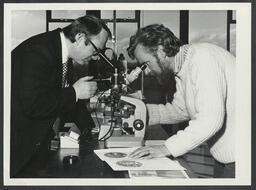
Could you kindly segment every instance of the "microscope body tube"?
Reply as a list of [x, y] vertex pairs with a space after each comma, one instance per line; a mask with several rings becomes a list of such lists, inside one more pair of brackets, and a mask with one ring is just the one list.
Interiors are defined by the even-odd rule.
[[140, 74], [147, 66], [146, 64], [142, 65], [141, 67], [137, 67], [133, 70], [132, 70], [130, 74], [127, 74], [126, 80], [126, 84], [130, 84], [131, 83], [138, 78]]
[[114, 88], [118, 88], [118, 75], [117, 68], [115, 68], [114, 79]]

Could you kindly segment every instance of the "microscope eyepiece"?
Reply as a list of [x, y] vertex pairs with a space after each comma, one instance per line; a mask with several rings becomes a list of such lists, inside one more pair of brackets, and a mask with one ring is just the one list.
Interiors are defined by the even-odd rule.
[[144, 71], [148, 65], [148, 62], [144, 62], [140, 67], [141, 70]]

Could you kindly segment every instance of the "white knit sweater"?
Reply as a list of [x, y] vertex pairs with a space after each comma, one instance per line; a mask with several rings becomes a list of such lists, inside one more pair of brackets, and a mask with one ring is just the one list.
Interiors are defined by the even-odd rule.
[[189, 120], [189, 125], [184, 130], [180, 130], [177, 134], [172, 136], [166, 140], [165, 145], [174, 157], [176, 157], [184, 154], [206, 141], [209, 145], [212, 156], [218, 161], [222, 163], [230, 163], [235, 161], [235, 71], [235, 57], [225, 50], [217, 46], [206, 43], [197, 44], [182, 46], [179, 53], [175, 57], [175, 72], [177, 73], [176, 82], [177, 91], [174, 95], [174, 99], [172, 103], [162, 104], [159, 105], [149, 104], [147, 106], [149, 114], [149, 125], [159, 124], [174, 124], [182, 121]]

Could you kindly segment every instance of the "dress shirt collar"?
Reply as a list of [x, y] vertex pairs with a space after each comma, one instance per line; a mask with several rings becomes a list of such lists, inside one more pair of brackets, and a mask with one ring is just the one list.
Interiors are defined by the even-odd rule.
[[61, 43], [62, 49], [62, 63], [63, 63], [67, 62], [68, 58], [68, 50], [66, 42], [66, 39], [63, 32], [60, 32]]

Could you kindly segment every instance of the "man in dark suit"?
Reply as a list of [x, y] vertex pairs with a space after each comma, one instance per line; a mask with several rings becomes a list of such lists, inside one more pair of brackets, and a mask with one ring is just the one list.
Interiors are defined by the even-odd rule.
[[99, 49], [103, 49], [107, 41], [111, 36], [111, 32], [102, 20], [91, 16], [85, 16], [79, 18], [63, 29], [58, 29], [53, 31], [40, 34], [32, 37], [22, 43], [12, 51], [11, 90], [11, 165], [11, 177], [18, 176], [19, 172], [28, 164], [35, 153], [41, 148], [42, 144], [49, 141], [49, 138], [52, 131], [52, 127], [57, 118], [64, 118], [67, 120], [75, 122], [78, 127], [83, 134], [88, 133], [94, 124], [83, 102], [93, 96], [97, 90], [97, 86], [96, 82], [90, 81], [93, 77], [88, 76], [81, 78], [72, 84], [68, 79], [72, 78], [72, 71], [73, 63], [81, 65], [88, 64], [92, 56], [95, 56], [96, 51], [95, 47]]

